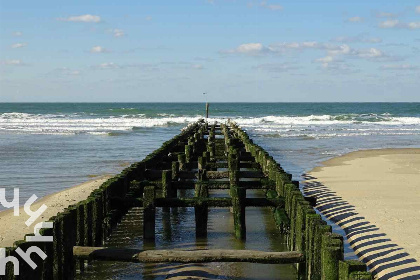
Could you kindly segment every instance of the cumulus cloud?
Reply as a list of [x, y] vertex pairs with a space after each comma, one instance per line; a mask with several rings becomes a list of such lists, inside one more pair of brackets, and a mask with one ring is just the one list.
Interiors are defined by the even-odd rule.
[[17, 48], [22, 48], [26, 46], [28, 44], [26, 43], [14, 43], [16, 44], [12, 44], [11, 47], [12, 48], [16, 49]]
[[120, 68], [119, 65], [116, 64], [112, 62], [108, 62], [106, 63], [102, 63], [99, 65], [98, 66], [99, 69], [115, 69]]
[[326, 56], [313, 61], [319, 63], [328, 64], [339, 61], [338, 57], [343, 57], [363, 59], [371, 61], [399, 61], [403, 58], [387, 54], [378, 48], [357, 49], [353, 48], [346, 44], [341, 44], [339, 45], [323, 43], [314, 41], [310, 41], [306, 42], [287, 42], [277, 43], [266, 46], [260, 43], [255, 43], [243, 44], [234, 49], [223, 51], [220, 53], [231, 54], [260, 55], [281, 55], [287, 52], [296, 51], [302, 51], [311, 49], [316, 50], [322, 50], [326, 52]]
[[93, 53], [107, 53], [111, 51], [101, 46], [95, 46], [91, 48], [90, 52]]
[[113, 36], [118, 38], [119, 37], [123, 37], [125, 36], [125, 32], [123, 30], [119, 29], [111, 29], [107, 31], [111, 32], [113, 35]]
[[348, 18], [347, 21], [350, 22], [363, 22], [364, 19], [362, 17], [356, 16], [354, 17]]
[[420, 22], [411, 22], [409, 23], [408, 24], [408, 28], [413, 29], [419, 29], [420, 27]]
[[18, 37], [22, 36], [23, 34], [23, 33], [19, 31], [15, 31], [14, 33], [13, 31], [13, 36]]
[[0, 65], [6, 65], [15, 66], [19, 66], [26, 65], [19, 59], [11, 59], [13, 60], [8, 60], [0, 61]]
[[283, 10], [283, 7], [281, 5], [275, 4], [268, 4], [267, 1], [262, 1], [260, 4], [261, 7], [274, 11], [279, 11]]
[[266, 48], [260, 43], [245, 43], [247, 44], [242, 44], [237, 47], [238, 48], [222, 51], [221, 52], [221, 53], [225, 53], [232, 54], [236, 53], [245, 54], [255, 55], [260, 54], [266, 51]]
[[384, 65], [380, 67], [380, 69], [385, 70], [417, 70], [418, 68], [419, 67], [408, 64], [393, 64], [389, 65]]
[[386, 29], [395, 28], [414, 29], [420, 29], [420, 22], [413, 22], [405, 23], [395, 19], [396, 20], [389, 20], [381, 22], [379, 25], [380, 28], [388, 28]]
[[97, 23], [101, 21], [101, 17], [96, 15], [84, 14], [86, 15], [72, 16], [65, 18], [58, 18], [57, 20], [63, 21], [74, 22], [90, 22]]
[[380, 23], [379, 22], [379, 27], [382, 28], [391, 28], [398, 27], [400, 25], [400, 21], [396, 19], [394, 20], [387, 20]]

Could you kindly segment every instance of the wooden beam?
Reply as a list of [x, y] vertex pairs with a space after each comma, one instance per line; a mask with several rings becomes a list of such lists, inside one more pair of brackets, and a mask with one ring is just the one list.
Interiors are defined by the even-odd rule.
[[219, 262], [245, 262], [271, 264], [288, 264], [304, 262], [304, 256], [302, 252], [293, 251], [289, 252], [270, 252], [251, 250], [226, 250], [222, 249], [202, 250], [194, 250], [190, 251], [182, 250], [148, 250], [126, 249], [99, 247], [91, 247], [73, 246], [73, 256], [80, 259], [94, 260], [115, 261], [146, 263], [160, 263], [164, 262], [181, 263], [196, 263]]

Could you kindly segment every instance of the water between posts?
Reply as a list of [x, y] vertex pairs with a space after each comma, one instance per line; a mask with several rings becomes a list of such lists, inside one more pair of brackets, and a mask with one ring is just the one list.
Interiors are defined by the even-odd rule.
[[[233, 231], [233, 217], [228, 208], [209, 208], [208, 227], [208, 238], [196, 239], [195, 234], [195, 227], [194, 208], [174, 208], [168, 213], [162, 212], [161, 208], [156, 208], [156, 234], [155, 243], [143, 242], [142, 213], [142, 208], [133, 208], [123, 219], [106, 242], [105, 246], [112, 247], [120, 247], [144, 249], [180, 249], [184, 250], [193, 249], [244, 249], [270, 251], [287, 251], [286, 240], [285, 236], [280, 234], [276, 227], [270, 208], [246, 207], [246, 223], [247, 237], [245, 242], [235, 239]], [[190, 264], [147, 264], [95, 261], [90, 263], [83, 273], [78, 273], [76, 279], [146, 279], [151, 280], [166, 279], [168, 274], [182, 276], [176, 279], [187, 279], [187, 274], [182, 273], [181, 269], [192, 270], [196, 273], [201, 274], [203, 278], [193, 278], [197, 279], [244, 279], [249, 280], [254, 279], [258, 280], [271, 279], [296, 279], [297, 275], [292, 265], [241, 263], [224, 263]], [[228, 190], [210, 190], [210, 197], [228, 197]], [[263, 197], [264, 193], [260, 190], [247, 190], [247, 197]], [[193, 197], [193, 190], [180, 191], [179, 196]]]

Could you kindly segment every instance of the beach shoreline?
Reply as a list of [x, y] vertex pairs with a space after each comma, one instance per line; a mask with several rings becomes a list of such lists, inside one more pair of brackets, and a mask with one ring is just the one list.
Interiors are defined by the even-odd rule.
[[33, 228], [38, 222], [47, 221], [58, 213], [62, 211], [69, 206], [85, 199], [89, 196], [92, 191], [100, 187], [107, 180], [113, 176], [111, 175], [101, 175], [83, 183], [70, 187], [64, 190], [53, 193], [37, 199], [30, 209], [35, 212], [43, 203], [48, 207], [39, 218], [32, 223], [30, 227], [26, 226], [25, 222], [29, 217], [24, 211], [22, 205], [19, 209], [19, 216], [13, 216], [13, 209], [9, 209], [0, 211], [0, 248], [8, 247], [12, 247], [14, 242], [20, 240], [24, 239], [25, 234], [33, 233]]
[[[378, 276], [385, 275], [415, 264], [419, 266], [420, 254], [420, 223], [419, 219], [420, 209], [420, 149], [412, 148], [401, 149], [386, 149], [360, 150], [327, 160], [317, 167], [307, 173], [304, 190], [305, 194], [314, 194], [318, 197], [317, 206], [321, 213], [327, 213], [327, 217], [342, 227], [346, 232], [351, 246], [359, 257], [368, 263]], [[356, 224], [362, 222], [368, 222], [366, 228], [356, 233], [352, 227]], [[385, 254], [385, 249], [395, 246], [402, 248]], [[379, 245], [383, 245], [382, 254], [374, 251]], [[393, 262], [399, 262], [399, 265], [389, 265]]]

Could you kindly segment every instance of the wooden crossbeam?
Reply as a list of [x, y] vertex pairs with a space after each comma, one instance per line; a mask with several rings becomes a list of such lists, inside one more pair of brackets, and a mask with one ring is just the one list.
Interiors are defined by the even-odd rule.
[[91, 260], [114, 261], [145, 263], [161, 263], [165, 262], [176, 263], [197, 263], [220, 262], [245, 262], [271, 264], [288, 264], [304, 262], [304, 254], [298, 251], [282, 252], [270, 252], [251, 250], [226, 250], [222, 249], [200, 250], [149, 250], [127, 249], [117, 248], [95, 247], [91, 247], [73, 246], [73, 256], [79, 259]]
[[[232, 207], [232, 198], [155, 198], [154, 201], [154, 207], [194, 207], [198, 205], [204, 205], [210, 207]], [[281, 198], [245, 198], [245, 207], [284, 207], [284, 200]], [[112, 199], [112, 205], [118, 205], [128, 207], [143, 207], [143, 199], [139, 198], [120, 198], [116, 197]]]

